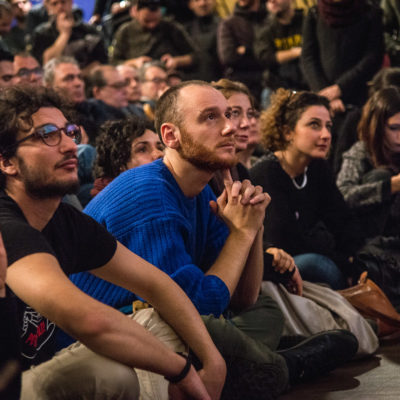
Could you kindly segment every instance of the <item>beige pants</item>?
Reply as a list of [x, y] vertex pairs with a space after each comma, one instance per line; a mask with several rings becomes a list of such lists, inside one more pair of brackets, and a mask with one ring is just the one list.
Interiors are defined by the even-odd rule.
[[[67, 348], [60, 351], [50, 360], [24, 372], [22, 378], [22, 387], [21, 400], [129, 400], [164, 400], [168, 399], [168, 383], [162, 376], [142, 370], [135, 370], [122, 364], [94, 353], [81, 343], [77, 342]], [[169, 347], [176, 351], [182, 351], [186, 348], [173, 330], [160, 318], [157, 312], [152, 309], [144, 309], [128, 317], [134, 319], [155, 335]]]

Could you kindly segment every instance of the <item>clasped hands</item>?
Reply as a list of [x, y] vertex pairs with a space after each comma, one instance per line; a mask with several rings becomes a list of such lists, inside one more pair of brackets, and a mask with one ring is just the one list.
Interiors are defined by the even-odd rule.
[[225, 188], [222, 194], [218, 197], [217, 201], [210, 201], [211, 210], [225, 221], [231, 232], [236, 231], [247, 233], [251, 233], [256, 234], [263, 225], [265, 214], [265, 210], [271, 199], [269, 195], [263, 191], [262, 186], [253, 186], [249, 180], [239, 181], [233, 181], [230, 171], [227, 169], [223, 171], [223, 175]]

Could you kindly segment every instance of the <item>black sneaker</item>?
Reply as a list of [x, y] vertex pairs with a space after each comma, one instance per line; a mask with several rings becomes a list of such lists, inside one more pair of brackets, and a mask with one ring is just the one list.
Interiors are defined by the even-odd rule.
[[225, 360], [227, 365], [227, 375], [223, 391], [222, 390], [221, 400], [272, 400], [277, 398], [286, 388], [287, 383], [283, 377], [282, 370], [274, 364], [259, 363], [236, 357], [230, 357]]
[[346, 330], [333, 330], [319, 333], [310, 337], [294, 347], [277, 352], [285, 358], [289, 372], [289, 380], [290, 384], [306, 381], [320, 376], [338, 367], [353, 358], [358, 349], [358, 340], [352, 333]]

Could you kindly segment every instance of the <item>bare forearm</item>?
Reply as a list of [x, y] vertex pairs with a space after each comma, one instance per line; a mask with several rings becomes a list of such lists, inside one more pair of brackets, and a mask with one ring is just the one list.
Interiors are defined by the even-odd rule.
[[241, 309], [248, 307], [254, 304], [259, 296], [263, 273], [264, 264], [263, 261], [263, 227], [261, 227], [257, 234], [249, 253], [243, 272], [231, 302], [233, 307]]
[[70, 36], [70, 34], [66, 33], [60, 33], [60, 34], [52, 46], [49, 47], [44, 51], [43, 56], [43, 65], [47, 63], [50, 59], [60, 56], [63, 52], [69, 40]]
[[[164, 319], [191, 348], [204, 363], [220, 363], [221, 359], [197, 311], [190, 300], [179, 286], [166, 274], [137, 256], [120, 244], [119, 243], [117, 251], [109, 265], [96, 271], [96, 275], [111, 281], [116, 284], [124, 287], [145, 299], [156, 308]], [[123, 263], [127, 265], [122, 275], [116, 275], [116, 270], [115, 265], [122, 265]], [[132, 265], [137, 266], [136, 270]], [[140, 274], [136, 273], [140, 270]]]
[[219, 256], [213, 265], [206, 273], [206, 275], [214, 275], [219, 277], [226, 285], [231, 295], [232, 296], [236, 289], [244, 269], [252, 246], [254, 241], [255, 234], [235, 232], [229, 235]]

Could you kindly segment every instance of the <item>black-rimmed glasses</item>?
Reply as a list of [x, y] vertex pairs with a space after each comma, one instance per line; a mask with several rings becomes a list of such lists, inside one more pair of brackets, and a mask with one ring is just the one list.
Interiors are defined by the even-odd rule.
[[49, 146], [57, 146], [61, 142], [62, 134], [63, 133], [70, 138], [78, 145], [81, 141], [81, 130], [79, 126], [71, 123], [67, 123], [64, 128], [59, 128], [52, 124], [47, 124], [42, 126], [38, 128], [31, 134], [16, 142], [12, 147], [16, 147], [23, 142], [32, 138], [42, 139], [43, 143]]

